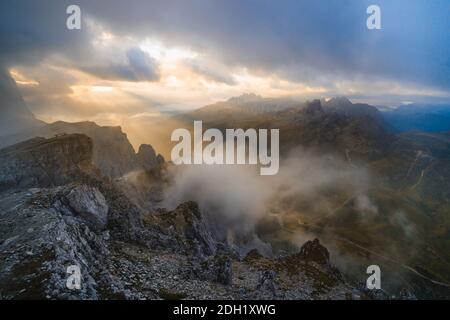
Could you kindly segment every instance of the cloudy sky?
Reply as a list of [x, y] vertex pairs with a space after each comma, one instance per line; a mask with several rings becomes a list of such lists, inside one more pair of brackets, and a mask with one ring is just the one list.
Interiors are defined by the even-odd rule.
[[[345, 95], [355, 100], [377, 104], [394, 105], [410, 102], [450, 102], [450, 2], [443, 0], [370, 0], [283, 1], [267, 0], [196, 0], [164, 1], [142, 0], [36, 1], [2, 0], [0, 4], [0, 72], [11, 74], [32, 111], [43, 120], [92, 120], [102, 123], [120, 123], [126, 120], [157, 116], [162, 113], [198, 107], [247, 92], [269, 97], [290, 96], [303, 98]], [[67, 30], [66, 25], [66, 7], [72, 4], [80, 5], [82, 15], [82, 30]], [[367, 30], [367, 6], [377, 3], [381, 9], [382, 30]]]

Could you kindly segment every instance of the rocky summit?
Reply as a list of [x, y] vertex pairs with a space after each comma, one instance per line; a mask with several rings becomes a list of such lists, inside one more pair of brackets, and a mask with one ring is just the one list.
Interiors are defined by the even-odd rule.
[[[327, 249], [317, 240], [306, 242], [297, 253], [266, 258], [255, 249], [242, 256], [234, 248], [214, 235], [195, 201], [183, 203], [173, 210], [160, 209], [146, 210], [127, 198], [120, 185], [103, 176], [94, 163], [93, 143], [89, 137], [79, 134], [67, 134], [48, 139], [40, 138], [26, 141], [1, 150], [0, 239], [0, 298], [5, 299], [198, 299], [349, 299], [369, 296], [349, 284], [335, 267], [331, 265]], [[67, 268], [73, 265], [79, 266], [81, 273], [81, 290], [67, 289]], [[140, 155], [153, 157], [156, 153], [149, 147], [143, 147]]]
[[[283, 181], [269, 183], [270, 195], [252, 202], [233, 203], [248, 199], [247, 189], [262, 186], [255, 181], [241, 189], [237, 184], [230, 191], [228, 177], [187, 171], [181, 173], [149, 144], [140, 145], [136, 153], [120, 127], [102, 127], [92, 122], [67, 123], [57, 122], [3, 138], [0, 153], [0, 298], [5, 299], [283, 299], [410, 299], [449, 298], [448, 284], [449, 176], [450, 142], [448, 133], [410, 132], [398, 133], [391, 129], [374, 106], [355, 104], [344, 98], [297, 103], [265, 99], [260, 107], [258, 96], [246, 96], [220, 105], [231, 117], [215, 118], [217, 128], [238, 127], [280, 127], [280, 152], [292, 177], [280, 172]], [[368, 290], [365, 283], [367, 266], [376, 264], [383, 270], [383, 290]], [[79, 266], [81, 274], [81, 290], [72, 290], [67, 287], [68, 267]], [[232, 116], [242, 108], [250, 114], [252, 121]], [[205, 117], [206, 128], [212, 109], [207, 106], [198, 113]], [[225, 179], [219, 189], [213, 191], [215, 179]], [[293, 168], [302, 169], [300, 176]]]
[[164, 162], [164, 158], [155, 152], [151, 145], [141, 145], [137, 153], [129, 141], [126, 135], [119, 126], [100, 126], [93, 122], [88, 121], [72, 123], [61, 121], [52, 123], [3, 137], [0, 146], [5, 147], [30, 139], [37, 137], [52, 138], [69, 134], [82, 134], [88, 136], [92, 141], [92, 160], [94, 165], [100, 170], [101, 174], [112, 179], [119, 178], [132, 171], [147, 170], [159, 163]]

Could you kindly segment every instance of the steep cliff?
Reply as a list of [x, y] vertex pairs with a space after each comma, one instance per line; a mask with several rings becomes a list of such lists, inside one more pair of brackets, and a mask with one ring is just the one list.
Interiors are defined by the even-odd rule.
[[[92, 161], [93, 148], [91, 139], [84, 135], [72, 134], [46, 139], [38, 138], [0, 150], [2, 169], [0, 197], [0, 299], [167, 299], [171, 298], [274, 299], [327, 298], [345, 299], [360, 297], [362, 293], [354, 294], [354, 290], [331, 265], [327, 254], [318, 265], [316, 255], [327, 251], [317, 242], [293, 256], [296, 262], [290, 265], [285, 258], [262, 258], [257, 261], [242, 258], [235, 250], [216, 238], [196, 203], [187, 202], [170, 211], [162, 209], [145, 212], [139, 209], [109, 180], [99, 175]], [[67, 289], [68, 266], [79, 266], [81, 274], [81, 288], [77, 290]], [[152, 153], [148, 148], [143, 154]]]
[[55, 137], [51, 139], [37, 138], [29, 140], [7, 148], [0, 150], [0, 190], [11, 188], [15, 189], [35, 187], [47, 187], [65, 184], [77, 179], [81, 179], [88, 174], [93, 174], [95, 170], [91, 163], [93, 152], [92, 140], [86, 136], [78, 134]]
[[156, 154], [152, 147], [148, 145], [142, 145], [137, 154], [129, 141], [126, 134], [122, 131], [120, 127], [104, 126], [100, 126], [93, 122], [83, 122], [71, 123], [60, 121], [45, 125], [37, 129], [25, 131], [21, 133], [5, 137], [0, 141], [0, 146], [6, 146], [28, 139], [36, 137], [43, 137], [50, 138], [56, 135], [77, 133], [86, 135], [92, 139], [93, 149], [93, 162], [100, 170], [103, 175], [112, 179], [120, 177], [134, 170], [147, 170], [153, 168], [164, 161], [163, 157]]

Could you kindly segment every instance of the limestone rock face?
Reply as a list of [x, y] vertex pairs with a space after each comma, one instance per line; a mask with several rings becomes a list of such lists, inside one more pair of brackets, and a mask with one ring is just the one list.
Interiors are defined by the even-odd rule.
[[105, 198], [101, 192], [96, 188], [83, 185], [75, 187], [67, 196], [68, 204], [77, 216], [78, 215], [87, 221], [88, 221], [92, 228], [102, 230], [106, 227], [107, 223], [108, 205]]
[[102, 176], [93, 164], [93, 146], [92, 141], [89, 137], [79, 134], [64, 134], [50, 139], [36, 138], [0, 150], [0, 191], [8, 192], [37, 187], [42, 188], [61, 186], [75, 183], [81, 185], [72, 190], [70, 194], [65, 194], [58, 209], [68, 210], [78, 217], [90, 222], [90, 228], [103, 230], [108, 225], [113, 233], [120, 234], [125, 238], [135, 236], [141, 225], [140, 212], [118, 188]]
[[261, 273], [259, 282], [257, 288], [257, 290], [266, 291], [274, 295], [276, 294], [276, 289], [274, 283], [274, 281], [276, 277], [276, 272], [272, 270], [268, 270]]
[[[52, 204], [52, 199], [58, 199], [62, 193], [66, 192], [62, 186], [50, 189], [33, 189], [3, 196], [1, 205], [0, 226], [0, 294], [2, 299], [94, 299], [99, 298], [98, 291], [100, 279], [97, 274], [101, 268], [108, 253], [107, 245], [102, 234], [93, 232], [87, 225], [73, 216], [57, 209]], [[75, 265], [79, 267], [81, 272], [81, 289], [73, 291], [66, 288], [67, 266]], [[5, 201], [14, 206], [6, 205]]]
[[[110, 239], [124, 240], [137, 239], [141, 224], [140, 212], [108, 179], [104, 179], [92, 164], [92, 140], [84, 134], [60, 135], [51, 139], [37, 138], [0, 150], [1, 168], [0, 182], [2, 187], [0, 191], [0, 298], [11, 299], [98, 299], [104, 290], [114, 296], [118, 291], [123, 294], [124, 290], [122, 282], [116, 282], [106, 266], [111, 256], [108, 247]], [[82, 285], [79, 291], [69, 290], [66, 285], [67, 267], [75, 265], [80, 268]]]
[[112, 178], [119, 177], [134, 169], [134, 162], [135, 152], [126, 135], [120, 127], [104, 126], [99, 126], [92, 122], [67, 123], [59, 121], [48, 125], [45, 129], [44, 136], [48, 137], [55, 134], [66, 133], [79, 133], [89, 136], [93, 142], [93, 163], [99, 168], [103, 175]]
[[[101, 175], [93, 164], [93, 141], [85, 135], [69, 134], [46, 139], [38, 138], [0, 150], [0, 181], [2, 188], [0, 192], [0, 299], [151, 299], [176, 297], [194, 299], [343, 299], [354, 290], [344, 282], [337, 271], [325, 263], [329, 263], [329, 253], [317, 240], [307, 243], [298, 253], [284, 258], [268, 258], [253, 251], [244, 259], [224, 240], [219, 237], [208, 223], [208, 216], [201, 212], [197, 203], [191, 201], [180, 204], [173, 210], [160, 209], [141, 210], [118, 188], [116, 182]], [[66, 287], [69, 266], [78, 266], [81, 273], [81, 290], [71, 290]], [[158, 159], [149, 147], [143, 147], [140, 153], [144, 159]]]
[[[188, 201], [179, 205], [174, 211], [164, 211], [150, 218], [146, 223], [150, 227], [157, 225], [171, 238], [175, 240], [173, 247], [176, 251], [183, 251], [188, 252], [194, 257], [202, 259], [215, 254], [218, 250], [218, 245], [206, 223], [204, 218], [199, 209], [198, 204], [192, 201]], [[164, 240], [161, 236], [155, 240]]]
[[44, 125], [38, 128], [5, 137], [0, 142], [0, 146], [8, 146], [18, 142], [37, 137], [53, 138], [56, 135], [63, 135], [80, 134], [88, 136], [92, 141], [92, 162], [101, 172], [104, 176], [113, 179], [121, 177], [132, 171], [154, 169], [156, 165], [164, 162], [164, 158], [156, 153], [150, 145], [142, 145], [137, 154], [120, 126], [100, 126], [93, 122], [86, 121], [82, 122], [72, 123], [62, 121], [58, 121], [53, 123]]
[[80, 179], [87, 174], [95, 172], [92, 163], [93, 147], [91, 139], [83, 135], [75, 134], [56, 137], [51, 139], [35, 138], [4, 149], [0, 150], [0, 189], [31, 187], [44, 187], [60, 185], [67, 183], [75, 179]]
[[198, 273], [201, 279], [216, 282], [228, 286], [232, 284], [232, 278], [233, 274], [232, 269], [232, 261], [230, 257], [226, 255], [218, 254], [219, 255], [212, 256], [208, 258], [201, 263], [199, 272]]

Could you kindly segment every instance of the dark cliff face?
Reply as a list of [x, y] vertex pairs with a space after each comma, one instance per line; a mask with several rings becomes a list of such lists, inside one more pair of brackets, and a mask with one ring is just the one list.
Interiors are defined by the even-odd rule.
[[317, 263], [322, 265], [326, 265], [330, 263], [330, 255], [327, 249], [321, 245], [318, 239], [314, 239], [313, 241], [309, 241], [307, 242], [302, 246], [298, 255], [300, 259], [308, 260], [317, 262]]
[[48, 125], [45, 129], [48, 132], [45, 136], [64, 133], [80, 133], [89, 136], [93, 142], [93, 162], [101, 171], [103, 175], [113, 178], [119, 177], [134, 169], [133, 160], [135, 154], [134, 150], [125, 133], [123, 133], [120, 127], [103, 127], [91, 122], [70, 123], [59, 121]]
[[[0, 180], [1, 192], [19, 191], [31, 188], [48, 188], [59, 187], [70, 184], [84, 184], [98, 189], [103, 195], [97, 198], [105, 197], [109, 205], [108, 218], [105, 217], [105, 213], [101, 214], [102, 220], [106, 220], [112, 231], [124, 238], [134, 238], [136, 229], [141, 225], [140, 212], [116, 186], [103, 176], [93, 163], [93, 140], [83, 134], [64, 134], [50, 139], [38, 138], [32, 139], [0, 150], [1, 169]], [[78, 205], [83, 207], [83, 198], [90, 199], [97, 192], [75, 192], [71, 194], [76, 196], [74, 201], [72, 198], [70, 207], [74, 208]]]
[[122, 131], [120, 127], [104, 126], [100, 126], [93, 122], [85, 122], [71, 123], [59, 121], [54, 123], [43, 126], [37, 129], [29, 130], [22, 133], [6, 137], [0, 142], [0, 146], [5, 146], [35, 137], [43, 137], [50, 138], [60, 134], [83, 134], [91, 138], [93, 147], [92, 152], [92, 159], [94, 164], [101, 172], [105, 176], [114, 179], [122, 176], [134, 170], [147, 170], [153, 168], [159, 163], [164, 162], [163, 158], [155, 153], [152, 147], [148, 145], [141, 146], [140, 151], [136, 154], [133, 147], [129, 141], [126, 134]]
[[28, 108], [19, 91], [16, 84], [7, 71], [0, 68], [0, 136], [12, 134], [25, 130], [35, 128], [45, 124], [37, 119]]
[[92, 165], [93, 149], [92, 141], [89, 137], [78, 134], [55, 137], [51, 139], [37, 138], [0, 150], [0, 184], [4, 190], [9, 187], [14, 188], [45, 187], [61, 185], [82, 177], [95, 171]]
[[[117, 188], [116, 184], [98, 174], [93, 163], [93, 144], [90, 138], [79, 133], [48, 138], [37, 138], [0, 150], [2, 190], [0, 196], [0, 298], [13, 299], [108, 299], [112, 298], [133, 299], [151, 299], [175, 296], [192, 298], [251, 299], [333, 298], [344, 299], [352, 294], [352, 288], [336, 275], [336, 270], [326, 266], [311, 264], [307, 256], [297, 258], [294, 279], [291, 267], [284, 262], [264, 258], [265, 264], [242, 261], [236, 251], [226, 243], [216, 240], [197, 204], [189, 202], [180, 205], [171, 212], [163, 209], [145, 212], [139, 209]], [[66, 286], [67, 273], [66, 268], [71, 265], [79, 265], [82, 276], [82, 287], [80, 291], [69, 290]], [[145, 159], [155, 156], [150, 147], [142, 147], [139, 154]], [[315, 281], [320, 282], [321, 292], [317, 293]], [[329, 281], [322, 283], [325, 276]], [[235, 269], [240, 278], [235, 277]]]
[[161, 155], [157, 155], [155, 151], [152, 146], [147, 144], [144, 144], [140, 146], [138, 151], [134, 159], [134, 166], [137, 168], [141, 168], [144, 170], [151, 170], [155, 168], [164, 162], [164, 157], [163, 159]]

